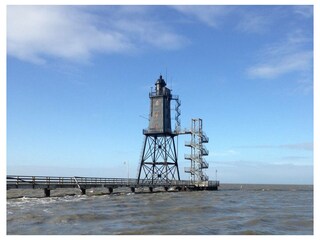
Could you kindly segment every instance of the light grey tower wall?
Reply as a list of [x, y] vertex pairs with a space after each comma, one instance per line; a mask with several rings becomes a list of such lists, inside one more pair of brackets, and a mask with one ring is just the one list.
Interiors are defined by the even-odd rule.
[[160, 77], [155, 84], [155, 92], [151, 92], [149, 95], [151, 101], [150, 102], [151, 106], [150, 107], [150, 114], [148, 132], [153, 133], [171, 133], [171, 117], [170, 102], [172, 97], [171, 94], [171, 90], [166, 87], [166, 83], [165, 82], [161, 75], [160, 76]]

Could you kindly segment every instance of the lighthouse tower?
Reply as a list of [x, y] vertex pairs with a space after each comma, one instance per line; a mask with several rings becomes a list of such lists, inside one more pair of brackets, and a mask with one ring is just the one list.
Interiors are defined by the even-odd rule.
[[[175, 131], [172, 131], [171, 126], [171, 110], [170, 106], [171, 100], [176, 100], [179, 105], [180, 103], [178, 97], [172, 97], [170, 89], [166, 87], [166, 83], [161, 74], [155, 85], [155, 89], [149, 93], [150, 103], [150, 107], [149, 124], [148, 129], [144, 129], [143, 133], [145, 136], [138, 173], [138, 183], [144, 183], [153, 185], [160, 184], [164, 184], [168, 183], [172, 180], [180, 180], [177, 155], [175, 141], [175, 137], [179, 134], [177, 124]], [[180, 115], [180, 111], [177, 111], [176, 119]]]

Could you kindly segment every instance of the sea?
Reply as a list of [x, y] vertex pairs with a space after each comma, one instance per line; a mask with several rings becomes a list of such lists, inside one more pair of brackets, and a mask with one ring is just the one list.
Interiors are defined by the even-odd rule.
[[222, 184], [218, 191], [170, 191], [166, 192], [161, 190], [150, 193], [145, 189], [141, 189], [133, 193], [126, 189], [115, 189], [113, 193], [109, 194], [107, 189], [88, 189], [86, 195], [81, 195], [79, 189], [59, 189], [51, 191], [51, 197], [43, 197], [43, 190], [7, 190], [7, 235], [313, 235], [314, 216], [313, 211], [313, 185], [264, 185], [242, 184]]

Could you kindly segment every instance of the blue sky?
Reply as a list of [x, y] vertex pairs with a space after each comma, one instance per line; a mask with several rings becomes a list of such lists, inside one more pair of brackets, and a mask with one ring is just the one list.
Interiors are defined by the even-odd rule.
[[[181, 100], [181, 119], [182, 127], [190, 128], [191, 118], [203, 118], [204, 129], [210, 140], [206, 148], [211, 152], [206, 159], [210, 164], [207, 174], [213, 180], [217, 169], [219, 181], [226, 183], [286, 183], [313, 184], [313, 6], [284, 6], [271, 6], [7, 6], [7, 174], [118, 177], [126, 177], [128, 164], [131, 177], [136, 177], [143, 138], [142, 129], [148, 126], [147, 118], [149, 111], [148, 93], [161, 73], [168, 85]], [[182, 170], [191, 163], [182, 157], [190, 150], [184, 146], [184, 141], [190, 140], [188, 136], [179, 136], [179, 157], [180, 173], [185, 180], [189, 177]]]

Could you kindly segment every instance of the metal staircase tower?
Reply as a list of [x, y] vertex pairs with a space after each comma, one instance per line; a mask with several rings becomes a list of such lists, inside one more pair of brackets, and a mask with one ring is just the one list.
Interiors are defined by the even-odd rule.
[[186, 160], [190, 160], [191, 164], [190, 168], [185, 168], [185, 172], [191, 174], [190, 181], [197, 186], [206, 186], [208, 183], [208, 177], [203, 171], [203, 169], [208, 169], [209, 165], [204, 158], [204, 156], [208, 156], [209, 152], [205, 147], [204, 144], [209, 142], [209, 139], [203, 131], [202, 128], [202, 119], [196, 118], [197, 119], [192, 119], [190, 132], [191, 136], [191, 141], [185, 142], [185, 146], [190, 147], [191, 151], [191, 154], [186, 154], [185, 157]]

